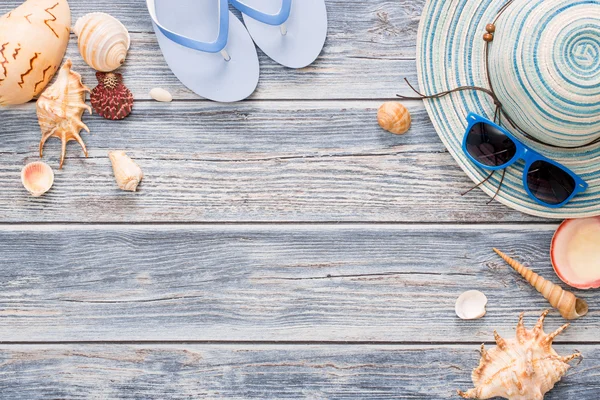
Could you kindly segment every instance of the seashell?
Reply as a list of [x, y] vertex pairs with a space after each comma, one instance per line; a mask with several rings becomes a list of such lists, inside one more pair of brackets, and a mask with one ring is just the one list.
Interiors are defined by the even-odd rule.
[[86, 63], [97, 71], [106, 72], [111, 72], [118, 68], [125, 62], [126, 56], [130, 46], [130, 36], [127, 30], [123, 24], [115, 18], [108, 14], [96, 12], [88, 14], [78, 19], [72, 30], [78, 38], [78, 46], [81, 54]]
[[411, 117], [410, 113], [406, 107], [400, 103], [396, 102], [386, 102], [379, 108], [377, 116], [379, 125], [384, 129], [395, 134], [403, 134], [407, 132], [411, 125]]
[[110, 73], [97, 72], [96, 74], [99, 84], [93, 90], [90, 97], [91, 103], [95, 111], [104, 118], [112, 120], [120, 120], [125, 118], [131, 113], [133, 106], [133, 95], [123, 83], [122, 74], [109, 72]]
[[51, 80], [61, 63], [66, 51], [70, 35], [71, 14], [67, 0], [28, 0], [18, 7], [0, 17], [0, 105], [12, 105], [25, 103], [41, 93]]
[[21, 178], [23, 185], [30, 193], [33, 197], [38, 197], [44, 194], [52, 187], [54, 180], [54, 173], [49, 165], [41, 161], [27, 164], [22, 170], [21, 174]]
[[494, 335], [497, 346], [487, 352], [483, 344], [481, 348], [481, 359], [478, 367], [473, 370], [472, 377], [474, 388], [465, 392], [457, 391], [461, 397], [469, 399], [489, 399], [497, 396], [513, 400], [541, 400], [566, 373], [570, 367], [569, 362], [576, 358], [580, 358], [581, 354], [577, 353], [567, 356], [560, 356], [552, 347], [553, 340], [568, 327], [568, 323], [559, 328], [554, 333], [546, 334], [543, 329], [543, 322], [549, 311], [544, 311], [539, 319], [533, 330], [526, 329], [523, 322], [523, 312], [520, 315], [515, 338], [506, 340], [501, 337], [494, 330]]
[[150, 91], [150, 97], [157, 101], [162, 102], [171, 102], [173, 99], [171, 93], [164, 89], [160, 88], [155, 88]]
[[588, 311], [588, 304], [583, 300], [576, 298], [573, 293], [564, 290], [559, 286], [545, 279], [506, 255], [500, 251], [494, 248], [493, 250], [508, 264], [524, 278], [539, 292], [546, 298], [553, 307], [557, 309], [564, 318], [569, 320], [576, 319], [585, 315]]
[[92, 114], [92, 108], [85, 103], [86, 92], [91, 91], [81, 82], [81, 75], [71, 70], [72, 62], [68, 58], [62, 67], [54, 84], [46, 89], [39, 98], [36, 105], [38, 120], [41, 129], [42, 137], [39, 145], [40, 157], [42, 157], [44, 144], [51, 137], [58, 137], [62, 142], [62, 147], [60, 163], [60, 169], [63, 165], [66, 152], [66, 146], [67, 142], [74, 140], [80, 144], [86, 156], [88, 155], [86, 147], [79, 133], [83, 129], [90, 133], [89, 128], [82, 122], [81, 118], [85, 110]]
[[137, 187], [143, 178], [143, 173], [140, 167], [129, 157], [128, 157], [124, 151], [113, 151], [108, 154], [111, 161], [115, 178], [120, 189], [128, 191], [136, 191]]
[[475, 290], [471, 290], [463, 293], [457, 299], [455, 306], [455, 311], [458, 317], [465, 320], [479, 319], [486, 314], [487, 297], [482, 292]]
[[557, 230], [552, 239], [551, 252], [551, 258], [554, 269], [560, 279], [570, 286], [582, 289], [600, 288], [600, 217], [589, 217], [591, 218], [573, 219], [565, 220]]

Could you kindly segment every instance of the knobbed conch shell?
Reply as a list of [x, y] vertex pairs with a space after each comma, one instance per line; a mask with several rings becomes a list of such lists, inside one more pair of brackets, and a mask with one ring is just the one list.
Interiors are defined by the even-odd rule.
[[50, 166], [43, 162], [39, 161], [38, 162], [28, 163], [22, 170], [21, 177], [23, 186], [28, 190], [33, 197], [38, 197], [44, 194], [52, 187], [54, 180], [54, 174]]
[[86, 63], [97, 71], [106, 72], [110, 72], [120, 67], [125, 61], [128, 50], [130, 46], [130, 36], [127, 30], [123, 24], [115, 18], [108, 14], [104, 13], [90, 13], [78, 19], [72, 30], [78, 38], [78, 42], [79, 50]]
[[104, 118], [112, 120], [121, 120], [128, 116], [132, 111], [134, 99], [132, 94], [129, 90], [123, 83], [122, 74], [109, 72], [110, 73], [97, 72], [96, 76], [99, 83], [93, 90], [90, 97], [91, 103], [95, 111]]
[[122, 151], [114, 151], [109, 153], [109, 157], [111, 161], [115, 178], [120, 189], [127, 191], [136, 191], [139, 184], [143, 178], [143, 173], [140, 167], [129, 157]]
[[546, 298], [553, 307], [557, 309], [564, 318], [570, 320], [576, 319], [585, 315], [588, 311], [588, 304], [583, 300], [576, 298], [573, 293], [564, 290], [559, 286], [545, 279], [500, 251], [494, 248], [493, 250], [508, 264], [524, 278], [539, 292]]
[[399, 102], [386, 102], [379, 108], [377, 116], [379, 125], [384, 129], [395, 134], [403, 134], [407, 132], [411, 125], [411, 116], [407, 108]]
[[66, 51], [70, 33], [71, 16], [69, 6], [66, 0], [28, 0], [17, 8], [0, 17], [0, 105], [12, 105], [25, 103], [41, 93], [50, 81], [58, 69]]
[[72, 62], [68, 58], [62, 67], [54, 84], [45, 90], [37, 101], [37, 113], [42, 135], [39, 147], [40, 151], [40, 157], [42, 157], [44, 144], [51, 137], [56, 137], [62, 140], [62, 148], [60, 165], [62, 169], [66, 152], [66, 146], [67, 142], [74, 140], [80, 144], [86, 156], [88, 155], [86, 147], [79, 133], [81, 129], [85, 129], [89, 134], [89, 129], [81, 120], [82, 113], [86, 110], [92, 113], [91, 107], [85, 104], [85, 94], [91, 90], [81, 83], [81, 75], [71, 70]]
[[522, 312], [520, 316], [516, 331], [516, 338], [507, 340], [501, 338], [495, 330], [494, 335], [497, 345], [494, 349], [487, 351], [481, 345], [481, 360], [479, 366], [473, 370], [472, 379], [476, 387], [465, 392], [458, 390], [458, 394], [463, 398], [478, 399], [489, 399], [497, 396], [512, 400], [542, 400], [544, 396], [565, 374], [570, 367], [568, 363], [575, 358], [582, 356], [579, 352], [565, 357], [560, 357], [552, 347], [553, 339], [568, 327], [568, 323], [564, 325], [551, 334], [546, 335], [543, 329], [543, 322], [549, 311], [544, 311], [533, 330], [527, 330], [524, 326]]

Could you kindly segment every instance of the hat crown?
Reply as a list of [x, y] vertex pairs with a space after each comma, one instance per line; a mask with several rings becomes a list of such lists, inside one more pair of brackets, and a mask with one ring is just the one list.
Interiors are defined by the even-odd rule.
[[548, 144], [566, 147], [582, 146], [600, 138], [600, 0], [515, 0], [497, 20], [494, 41], [490, 44], [489, 61], [490, 81], [505, 111], [515, 123], [529, 134]]

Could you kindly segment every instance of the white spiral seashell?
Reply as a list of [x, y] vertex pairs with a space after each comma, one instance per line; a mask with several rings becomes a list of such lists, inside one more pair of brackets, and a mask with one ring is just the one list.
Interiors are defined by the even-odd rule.
[[72, 30], [78, 38], [78, 44], [80, 53], [87, 64], [96, 70], [102, 72], [110, 72], [120, 67], [125, 61], [127, 52], [130, 46], [130, 36], [127, 30], [123, 24], [115, 18], [105, 13], [90, 13], [78, 19]]

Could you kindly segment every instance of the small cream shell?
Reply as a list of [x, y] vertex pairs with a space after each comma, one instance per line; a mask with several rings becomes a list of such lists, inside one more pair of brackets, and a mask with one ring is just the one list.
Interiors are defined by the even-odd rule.
[[33, 197], [38, 197], [44, 194], [52, 187], [54, 179], [54, 175], [53, 171], [49, 165], [41, 161], [27, 164], [22, 170], [21, 177], [23, 185], [30, 193]]
[[125, 62], [126, 56], [130, 46], [130, 36], [127, 30], [123, 24], [115, 18], [108, 14], [96, 12], [88, 14], [78, 19], [72, 30], [78, 38], [78, 45], [80, 53], [87, 64], [96, 70], [102, 72], [111, 72], [118, 68]]
[[127, 191], [136, 191], [137, 187], [143, 178], [143, 173], [140, 167], [129, 157], [122, 151], [113, 151], [108, 153], [111, 161], [115, 178], [120, 189]]
[[161, 102], [171, 102], [173, 99], [171, 93], [164, 89], [160, 88], [155, 88], [150, 91], [149, 95], [155, 100]]
[[395, 134], [403, 134], [407, 132], [411, 125], [411, 117], [410, 113], [406, 107], [400, 103], [396, 102], [386, 102], [380, 106], [377, 116], [379, 125], [384, 129]]
[[458, 317], [465, 320], [477, 319], [483, 317], [486, 313], [487, 297], [482, 292], [475, 290], [471, 290], [463, 293], [457, 299], [455, 306], [455, 311]]

